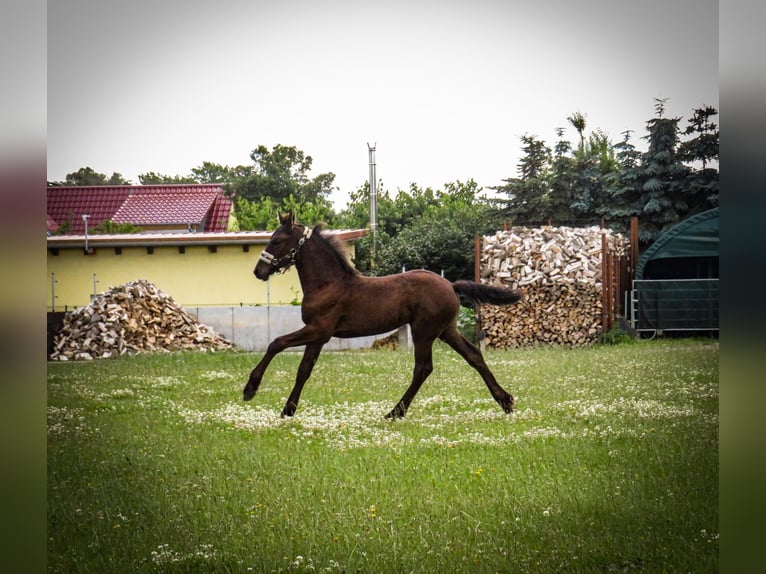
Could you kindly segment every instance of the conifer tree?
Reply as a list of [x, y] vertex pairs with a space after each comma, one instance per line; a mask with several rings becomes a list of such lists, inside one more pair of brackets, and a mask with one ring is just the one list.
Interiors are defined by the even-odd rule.
[[[690, 193], [694, 196], [695, 200], [694, 212], [701, 211], [718, 205], [718, 181], [719, 175], [716, 167], [719, 157], [719, 130], [712, 118], [718, 114], [718, 110], [710, 106], [705, 106], [695, 109], [692, 116], [688, 121], [688, 125], [683, 133], [694, 137], [679, 144], [678, 154], [682, 161], [692, 164], [688, 185]], [[695, 164], [701, 166], [696, 169]]]
[[551, 150], [537, 136], [525, 134], [521, 137], [523, 154], [517, 166], [519, 177], [504, 179], [505, 185], [490, 188], [501, 192], [507, 195], [506, 206], [503, 214], [512, 221], [527, 222], [539, 222], [547, 219], [547, 205], [548, 185], [547, 178], [551, 155]]
[[681, 118], [668, 118], [664, 117], [666, 99], [656, 99], [656, 117], [646, 122], [648, 135], [643, 137], [648, 141], [648, 149], [641, 157], [641, 180], [640, 195], [637, 207], [637, 214], [641, 220], [641, 241], [652, 241], [668, 228], [684, 219], [689, 214], [692, 196], [688, 189], [689, 169], [682, 163], [677, 151], [679, 143], [679, 122]]
[[606, 177], [608, 201], [604, 214], [605, 218], [609, 220], [621, 220], [626, 221], [632, 216], [636, 215], [641, 192], [641, 177], [640, 164], [641, 154], [630, 141], [632, 130], [625, 130], [622, 134], [623, 140], [615, 145], [616, 159], [620, 168], [612, 172]]
[[552, 221], [560, 223], [567, 223], [575, 218], [571, 207], [576, 180], [575, 171], [575, 161], [571, 154], [572, 150], [570, 142], [564, 139], [564, 128], [560, 127], [556, 129], [558, 139], [554, 147], [549, 180], [548, 207], [548, 214]]

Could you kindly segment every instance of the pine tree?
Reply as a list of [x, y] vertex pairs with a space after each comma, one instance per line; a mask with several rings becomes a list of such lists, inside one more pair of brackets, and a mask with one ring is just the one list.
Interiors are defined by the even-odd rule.
[[681, 161], [677, 152], [679, 141], [679, 129], [678, 124], [681, 118], [664, 118], [666, 99], [657, 99], [655, 107], [657, 116], [646, 123], [648, 135], [643, 137], [648, 141], [648, 149], [641, 157], [641, 192], [637, 207], [637, 213], [641, 220], [641, 241], [652, 241], [668, 228], [684, 219], [690, 212], [690, 194], [688, 190], [688, 181], [689, 169]]
[[551, 151], [544, 142], [533, 135], [524, 134], [521, 138], [523, 155], [518, 164], [517, 168], [520, 177], [503, 180], [505, 185], [491, 188], [507, 195], [506, 208], [503, 213], [513, 221], [528, 222], [538, 222], [547, 219], [547, 203], [548, 187], [547, 178], [551, 155]]
[[[627, 221], [629, 217], [637, 215], [639, 201], [641, 193], [641, 176], [640, 164], [641, 154], [630, 141], [632, 130], [625, 130], [622, 134], [623, 140], [615, 145], [616, 159], [620, 168], [607, 175], [605, 179], [607, 190], [608, 201], [605, 206], [604, 217], [608, 220], [618, 220]], [[627, 229], [627, 225], [623, 226]]]
[[718, 206], [718, 183], [719, 175], [717, 167], [719, 156], [719, 132], [718, 127], [711, 119], [718, 114], [718, 110], [710, 106], [704, 106], [694, 110], [694, 114], [688, 121], [689, 126], [683, 131], [684, 135], [693, 135], [694, 137], [680, 144], [678, 150], [679, 158], [684, 162], [701, 165], [700, 169], [695, 169], [693, 165], [688, 184], [690, 193], [695, 199], [692, 211], [696, 212]]
[[548, 205], [548, 216], [554, 221], [560, 223], [569, 222], [575, 218], [571, 206], [576, 181], [575, 168], [575, 161], [571, 156], [572, 149], [569, 141], [563, 139], [564, 133], [564, 128], [560, 127], [556, 129], [558, 139], [554, 148], [549, 180]]

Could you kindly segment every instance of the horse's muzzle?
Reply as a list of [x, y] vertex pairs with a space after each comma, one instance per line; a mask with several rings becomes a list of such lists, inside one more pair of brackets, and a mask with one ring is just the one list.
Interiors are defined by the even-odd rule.
[[272, 270], [272, 266], [265, 263], [259, 262], [254, 269], [254, 273], [257, 278], [264, 281], [267, 280], [270, 275]]

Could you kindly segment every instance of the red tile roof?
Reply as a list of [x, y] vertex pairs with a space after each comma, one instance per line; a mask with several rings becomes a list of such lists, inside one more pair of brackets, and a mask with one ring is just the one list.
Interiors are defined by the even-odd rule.
[[186, 185], [130, 186], [54, 187], [48, 187], [48, 216], [61, 226], [71, 220], [71, 227], [65, 234], [84, 234], [83, 214], [89, 215], [88, 225], [93, 228], [107, 219], [120, 223], [130, 223], [140, 226], [153, 226], [191, 224], [201, 230], [212, 232], [225, 231], [232, 205], [231, 200], [223, 195], [223, 186], [215, 184], [192, 184]]
[[113, 219], [114, 223], [132, 223], [136, 225], [179, 224], [201, 224], [205, 219], [215, 200], [217, 193], [213, 190], [145, 189], [138, 189], [129, 195], [114, 215]]
[[232, 201], [228, 198], [222, 195], [218, 195], [215, 200], [212, 208], [205, 223], [204, 230], [212, 232], [226, 231], [228, 226], [229, 219], [233, 206]]
[[99, 186], [95, 187], [49, 187], [47, 195], [47, 213], [60, 226], [72, 225], [63, 233], [68, 234], [84, 234], [84, 223], [81, 215], [87, 214], [89, 228], [98, 225], [106, 219], [112, 219], [115, 213], [129, 195], [131, 188], [127, 186]]

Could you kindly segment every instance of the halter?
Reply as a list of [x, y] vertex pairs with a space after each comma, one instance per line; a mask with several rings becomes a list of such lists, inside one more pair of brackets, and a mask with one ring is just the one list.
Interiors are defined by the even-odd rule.
[[288, 269], [295, 264], [295, 260], [298, 253], [306, 241], [311, 237], [313, 230], [309, 227], [305, 227], [302, 235], [298, 241], [296, 247], [290, 249], [290, 251], [285, 255], [279, 258], [275, 258], [274, 255], [264, 250], [260, 255], [259, 260], [274, 267], [276, 271], [277, 269], [284, 273]]

